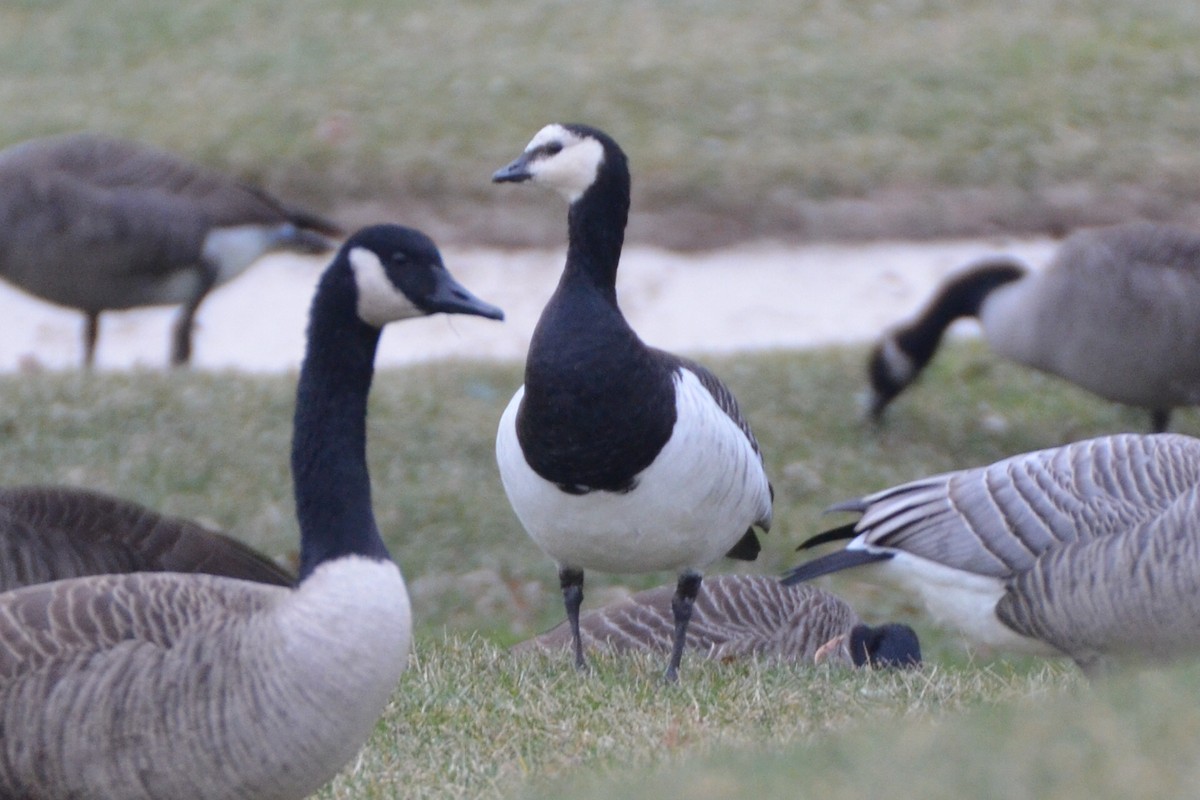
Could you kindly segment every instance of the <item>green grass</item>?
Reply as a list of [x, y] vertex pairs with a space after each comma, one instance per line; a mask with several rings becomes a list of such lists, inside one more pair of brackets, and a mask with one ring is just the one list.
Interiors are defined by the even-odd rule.
[[[680, 688], [661, 687], [659, 659], [599, 660], [594, 675], [577, 676], [560, 657], [511, 658], [501, 648], [562, 618], [553, 565], [528, 541], [505, 502], [491, 454], [495, 423], [521, 373], [516, 365], [454, 362], [380, 372], [371, 399], [369, 456], [380, 527], [409, 580], [417, 623], [414, 661], [366, 750], [322, 796], [339, 798], [556, 796], [585, 783], [584, 797], [728, 796], [731, 786], [848, 798], [886, 790], [895, 796], [1115, 797], [1150, 776], [1148, 796], [1181, 796], [1200, 720], [1191, 703], [1200, 673], [1190, 668], [1086, 688], [1070, 666], [968, 651], [953, 635], [929, 626], [908, 599], [848, 575], [825, 581], [872, 621], [903, 619], [918, 627], [929, 666], [911, 675], [857, 674], [829, 669], [802, 671], [767, 664], [715, 665], [687, 659]], [[974, 341], [954, 341], [915, 388], [898, 400], [880, 430], [859, 421], [854, 396], [863, 389], [863, 348], [705, 359], [736, 391], [761, 440], [776, 490], [776, 522], [757, 563], [714, 567], [778, 574], [796, 561], [795, 544], [830, 523], [820, 513], [830, 503], [911, 478], [1090, 436], [1148, 427], [1144, 414], [1108, 404], [1054, 380], [999, 362]], [[148, 372], [118, 374], [38, 373], [0, 377], [0, 484], [62, 481], [112, 491], [169, 512], [206, 519], [283, 558], [297, 546], [286, 465], [294, 376]], [[611, 576], [588, 576], [588, 605], [601, 602], [609, 586], [644, 587], [672, 580], [671, 575]], [[1177, 414], [1175, 430], [1197, 434], [1200, 420], [1188, 410]]]
[[[440, 220], [438, 238], [542, 239], [560, 233], [539, 223], [514, 224], [506, 212], [536, 200], [489, 187], [488, 178], [547, 121], [588, 121], [610, 130], [631, 152], [639, 208], [664, 212], [731, 214], [726, 224], [694, 224], [670, 241], [685, 244], [741, 234], [942, 233], [1049, 226], [1128, 215], [1183, 216], [1182, 202], [1200, 199], [1200, 110], [1194, 100], [1200, 85], [1200, 12], [1185, 0], [1048, 0], [1042, 3], [998, 4], [987, 0], [823, 3], [784, 0], [566, 3], [556, 0], [421, 3], [378, 0], [198, 0], [186, 4], [108, 0], [101, 15], [88, 0], [20, 0], [0, 5], [0, 144], [65, 129], [88, 128], [154, 141], [361, 221], [384, 212]], [[634, 236], [656, 237], [672, 227], [661, 217], [634, 224]], [[840, 201], [880, 200], [891, 212], [858, 214]], [[843, 213], [819, 212], [829, 202]]]

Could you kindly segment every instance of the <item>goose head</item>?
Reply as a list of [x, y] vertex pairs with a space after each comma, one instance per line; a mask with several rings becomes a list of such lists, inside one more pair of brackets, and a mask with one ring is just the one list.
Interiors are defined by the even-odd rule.
[[857, 667], [868, 665], [875, 668], [894, 667], [915, 667], [920, 665], [922, 660], [919, 640], [916, 633], [910, 626], [897, 623], [890, 623], [875, 627], [862, 624], [856, 625], [849, 633], [849, 646], [852, 663]]
[[380, 328], [389, 322], [412, 317], [440, 313], [475, 315], [497, 320], [504, 319], [502, 310], [477, 298], [454, 279], [444, 265], [439, 251], [431, 239], [419, 231], [397, 225], [383, 224], [367, 227], [357, 232], [343, 246], [338, 259], [347, 263], [356, 288], [358, 316], [369, 325]]
[[496, 183], [515, 183], [528, 182], [553, 188], [572, 204], [594, 184], [602, 168], [619, 149], [610, 137], [598, 130], [585, 125], [553, 123], [544, 127], [534, 136], [520, 156], [506, 166], [494, 173], [492, 180]]

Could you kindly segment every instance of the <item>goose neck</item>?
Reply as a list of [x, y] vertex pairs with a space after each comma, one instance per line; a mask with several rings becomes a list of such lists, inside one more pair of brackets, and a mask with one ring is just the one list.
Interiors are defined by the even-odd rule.
[[295, 410], [292, 455], [293, 486], [301, 540], [300, 581], [307, 577], [320, 563], [346, 555], [361, 555], [383, 559], [390, 557], [380, 536], [372, 509], [370, 484], [366, 458], [366, 424], [367, 406], [380, 330], [361, 322], [354, 310], [353, 288], [338, 285], [350, 282], [348, 271], [332, 271], [319, 289], [313, 304], [308, 333], [308, 349], [301, 369]]

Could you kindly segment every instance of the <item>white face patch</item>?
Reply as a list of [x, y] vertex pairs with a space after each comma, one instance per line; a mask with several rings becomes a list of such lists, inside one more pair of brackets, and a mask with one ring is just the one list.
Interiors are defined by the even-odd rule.
[[361, 319], [368, 324], [381, 328], [389, 322], [422, 315], [426, 313], [420, 309], [390, 281], [377, 254], [363, 247], [354, 247], [349, 254], [349, 261], [354, 272], [358, 293], [357, 312]]
[[525, 152], [533, 151], [555, 142], [562, 145], [560, 152], [543, 154], [529, 164], [529, 171], [533, 182], [551, 187], [563, 194], [569, 202], [573, 202], [591, 186], [604, 159], [604, 150], [601, 142], [589, 137], [581, 137], [559, 124], [551, 124], [540, 130], [530, 142]]

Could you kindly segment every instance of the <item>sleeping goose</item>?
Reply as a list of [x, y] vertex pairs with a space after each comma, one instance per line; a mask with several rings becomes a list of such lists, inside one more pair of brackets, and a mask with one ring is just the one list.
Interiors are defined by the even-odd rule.
[[305, 211], [288, 206], [263, 191], [159, 149], [134, 142], [83, 133], [32, 139], [0, 151], [0, 278], [41, 299], [81, 311], [85, 315], [84, 362], [89, 367], [94, 361], [100, 312], [156, 305], [182, 305], [172, 336], [171, 364], [182, 365], [190, 360], [193, 319], [207, 292], [240, 274], [261, 256], [275, 249], [317, 254], [333, 247], [327, 237], [342, 235], [337, 225]]
[[673, 569], [680, 575], [673, 599], [674, 643], [665, 678], [676, 681], [691, 611], [701, 584], [703, 569], [723, 556], [753, 561], [761, 547], [752, 526], [768, 529], [771, 519], [771, 490], [757, 443], [730, 390], [700, 364], [645, 345], [625, 320], [616, 300], [616, 278], [630, 202], [630, 174], [623, 150], [604, 132], [582, 125], [550, 124], [537, 133], [520, 157], [494, 174], [494, 182], [527, 182], [555, 189], [569, 201], [567, 260], [559, 283], [538, 321], [528, 350], [523, 383], [504, 412], [497, 432], [496, 453], [503, 485], [513, 509], [533, 541], [556, 562], [578, 667], [586, 666], [578, 626], [585, 568], [625, 574]]
[[933, 357], [947, 327], [959, 317], [977, 317], [989, 348], [1004, 358], [1058, 376], [1107, 399], [1149, 410], [1153, 432], [1166, 430], [1173, 407], [1200, 404], [1200, 233], [1184, 227], [1143, 222], [1079, 231], [1065, 240], [1046, 269], [1032, 272], [1010, 257], [989, 258], [954, 276], [939, 289], [915, 319], [886, 334], [872, 352], [868, 368], [871, 386], [870, 415], [879, 419], [888, 404], [914, 380]]
[[1200, 652], [1200, 440], [1173, 434], [1124, 435], [1094, 439], [1012, 457], [985, 467], [957, 471], [918, 480], [834, 506], [831, 510], [859, 513], [857, 522], [814, 536], [802, 548], [849, 538], [845, 548], [797, 566], [784, 581], [789, 584], [858, 566], [919, 596], [936, 621], [955, 627], [976, 643], [1002, 650], [1071, 657], [1087, 674], [1095, 674], [1122, 660], [1161, 660]]
[[[880, 667], [916, 666], [922, 661], [916, 632], [906, 625], [890, 624], [868, 627], [845, 601], [830, 593], [808, 586], [784, 586], [772, 577], [757, 575], [716, 575], [705, 581], [703, 592], [697, 597], [687, 632], [687, 648], [720, 662], [756, 656], [809, 665], [819, 661]], [[659, 586], [580, 615], [580, 632], [588, 648], [604, 648], [620, 653], [639, 651], [669, 653], [673, 645], [674, 628], [671, 608], [674, 586]], [[511, 652], [520, 653], [535, 650], [561, 650], [573, 644], [571, 629], [564, 623], [545, 633], [514, 646]]]
[[188, 520], [159, 514], [137, 503], [91, 491], [64, 486], [26, 486], [0, 489], [0, 591], [72, 577], [127, 572], [197, 572], [283, 586], [293, 585], [295, 578], [288, 570], [238, 540]]
[[214, 576], [149, 573], [87, 577], [27, 587], [0, 596], [0, 797], [209, 798], [303, 798], [328, 781], [367, 739], [405, 667], [410, 641], [410, 610], [404, 579], [388, 553], [374, 519], [365, 454], [367, 400], [381, 327], [389, 321], [439, 312], [475, 314], [500, 320], [501, 311], [476, 299], [449, 276], [433, 243], [418, 231], [389, 225], [362, 229], [346, 242], [319, 282], [309, 319], [307, 352], [299, 375], [291, 463], [302, 548], [299, 584], [291, 589]]

